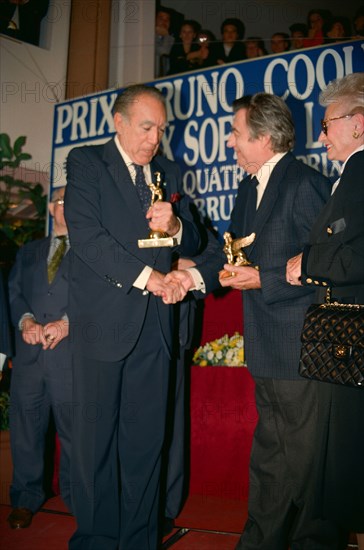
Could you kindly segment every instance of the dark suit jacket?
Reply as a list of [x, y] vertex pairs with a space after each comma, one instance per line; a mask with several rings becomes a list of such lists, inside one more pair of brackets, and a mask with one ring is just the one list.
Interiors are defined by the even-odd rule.
[[[172, 75], [189, 71], [195, 68], [187, 58], [187, 55], [184, 50], [182, 43], [178, 42], [173, 44], [169, 56], [170, 64], [170, 68], [168, 74]], [[199, 45], [193, 42], [189, 53], [191, 53], [199, 50]]]
[[214, 55], [217, 60], [222, 60], [226, 63], [229, 63], [239, 61], [246, 59], [246, 55], [245, 46], [242, 42], [236, 42], [233, 46], [231, 50], [227, 56], [225, 53], [223, 42], [218, 42], [214, 50]]
[[[302, 265], [303, 269], [302, 279], [304, 284], [316, 287], [316, 280], [321, 286], [323, 282], [332, 287], [333, 298], [349, 303], [359, 303], [364, 304], [364, 187], [362, 182], [364, 171], [364, 150], [356, 153], [348, 160], [338, 186], [334, 193], [330, 198], [314, 225], [310, 234], [309, 245], [305, 248]], [[325, 291], [320, 291], [316, 299], [321, 301]]]
[[[78, 148], [72, 150], [68, 156], [67, 167], [68, 184], [66, 189], [65, 210], [73, 254], [71, 270], [70, 297], [70, 317], [74, 330], [73, 338], [76, 348], [82, 349], [82, 353], [106, 361], [120, 361], [131, 352], [137, 341], [142, 328], [150, 295], [132, 285], [146, 265], [165, 273], [170, 272], [172, 260], [172, 248], [139, 249], [137, 241], [148, 236], [149, 227], [141, 208], [137, 192], [124, 162], [112, 139], [104, 145]], [[159, 171], [165, 184], [165, 200], [169, 201], [173, 193], [182, 199], [173, 204], [176, 213], [182, 221], [183, 227], [182, 243], [177, 248], [177, 253], [188, 257], [197, 254], [200, 244], [200, 234], [190, 212], [188, 199], [183, 194], [179, 169], [177, 165], [162, 157], [156, 157], [151, 164], [151, 173]], [[158, 317], [156, 321], [160, 336], [169, 352], [171, 347], [172, 309], [158, 298]]]
[[[30, 345], [24, 342], [21, 333], [18, 329], [18, 323], [24, 313], [32, 313], [38, 322], [43, 325], [60, 319], [67, 313], [68, 301], [68, 272], [70, 256], [69, 251], [64, 257], [53, 281], [49, 286], [47, 271], [47, 260], [51, 238], [49, 237], [44, 239], [33, 241], [25, 245], [19, 250], [16, 260], [9, 277], [9, 290], [11, 317], [15, 328], [15, 348], [14, 367], [18, 364], [27, 365], [35, 362], [42, 350], [42, 345]], [[47, 350], [47, 353], [63, 353], [67, 348], [67, 339], [63, 339], [54, 350]]]
[[[243, 295], [244, 309], [244, 336], [247, 362], [249, 369], [254, 376], [282, 379], [301, 379], [297, 373], [300, 353], [300, 337], [305, 311], [313, 299], [312, 290], [306, 287], [291, 286], [286, 281], [286, 264], [288, 259], [301, 252], [308, 239], [309, 232], [313, 223], [329, 196], [331, 186], [328, 179], [296, 159], [291, 153], [287, 153], [277, 164], [272, 173], [255, 217], [253, 228], [256, 234], [254, 243], [245, 249], [250, 260], [260, 267], [261, 289], [245, 291]], [[232, 214], [229, 230], [235, 237], [247, 236], [244, 213], [247, 191], [245, 183], [249, 176], [240, 183], [238, 193]], [[216, 283], [216, 276], [209, 272], [209, 268], [205, 265], [200, 268], [208, 289], [213, 289]]]

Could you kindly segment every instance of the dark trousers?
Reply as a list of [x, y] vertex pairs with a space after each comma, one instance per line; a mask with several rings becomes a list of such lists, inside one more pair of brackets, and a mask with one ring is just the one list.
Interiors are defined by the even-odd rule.
[[190, 432], [189, 409], [189, 401], [191, 350], [193, 344], [195, 325], [196, 303], [194, 298], [188, 297], [182, 302], [178, 303], [175, 307], [176, 322], [175, 339], [174, 343], [179, 342], [179, 349], [175, 351], [175, 357], [172, 363], [168, 404], [166, 444], [166, 479], [165, 516], [169, 518], [176, 518], [181, 510], [188, 493], [189, 451], [189, 436]]
[[186, 437], [185, 416], [186, 412], [185, 401], [186, 398], [185, 391], [186, 378], [185, 373], [186, 366], [185, 359], [185, 352], [183, 351], [182, 356], [172, 363], [171, 383], [168, 408], [167, 427], [166, 454], [166, 491], [165, 516], [169, 518], [176, 518], [181, 510], [185, 495], [185, 468]]
[[72, 407], [71, 363], [69, 354], [47, 350], [40, 352], [37, 362], [33, 364], [23, 364], [17, 358], [12, 372], [11, 387], [10, 432], [13, 466], [13, 477], [10, 492], [11, 503], [13, 507], [24, 507], [36, 512], [45, 500], [44, 483], [44, 457], [47, 431], [49, 423], [51, 408], [61, 446], [60, 469], [60, 491], [66, 504], [70, 509], [70, 463]]
[[102, 362], [78, 355], [74, 356], [74, 400], [79, 405], [75, 416], [72, 447], [71, 478], [72, 484], [72, 504], [77, 523], [77, 529], [69, 543], [70, 550], [156, 550], [158, 543], [158, 526], [160, 467], [165, 428], [166, 402], [168, 386], [169, 359], [158, 331], [154, 297], [151, 297], [146, 320], [136, 347], [126, 359], [116, 362]]
[[337, 529], [331, 522], [313, 518], [316, 486], [316, 471], [318, 467], [317, 431], [322, 429], [318, 412], [318, 384], [312, 381], [292, 381], [256, 378], [256, 402], [259, 418], [254, 435], [249, 472], [249, 490], [248, 519], [236, 549], [241, 550], [290, 550], [318, 550], [343, 548]]
[[364, 480], [361, 474], [364, 462], [364, 439], [363, 435], [364, 397], [363, 389], [335, 384], [317, 382], [319, 389], [321, 418], [323, 418], [324, 434], [320, 441], [320, 452], [319, 489], [317, 499], [317, 512], [320, 517], [328, 518], [334, 521], [344, 529], [360, 533], [364, 532]]

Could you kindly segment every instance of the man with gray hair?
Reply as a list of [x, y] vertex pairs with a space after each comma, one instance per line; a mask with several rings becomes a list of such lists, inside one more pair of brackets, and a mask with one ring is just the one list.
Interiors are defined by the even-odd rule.
[[[239, 185], [238, 195], [232, 212], [229, 231], [234, 239], [251, 235], [251, 244], [244, 249], [251, 264], [237, 266], [226, 263], [219, 275], [213, 268], [216, 257], [197, 267], [203, 278], [207, 292], [215, 287], [219, 277], [220, 286], [243, 290], [244, 334], [247, 365], [256, 383], [256, 402], [259, 418], [254, 437], [250, 463], [248, 518], [236, 550], [318, 550], [340, 548], [336, 531], [331, 523], [312, 519], [315, 492], [313, 471], [316, 465], [315, 433], [319, 421], [317, 383], [300, 378], [298, 371], [300, 351], [300, 338], [305, 312], [312, 301], [312, 290], [306, 287], [292, 287], [285, 278], [287, 260], [302, 249], [308, 238], [310, 228], [330, 194], [330, 183], [324, 176], [296, 159], [290, 151], [294, 144], [294, 126], [291, 112], [281, 98], [268, 93], [258, 93], [252, 96], [244, 96], [233, 103], [234, 118], [228, 144], [236, 153], [238, 163], [248, 174]], [[186, 282], [188, 274], [182, 271], [180, 277], [186, 289], [193, 285]]]
[[[161, 458], [164, 441], [170, 362], [173, 351], [173, 304], [186, 295], [179, 283], [165, 283], [165, 274], [171, 270], [174, 254], [186, 257], [197, 255], [202, 243], [202, 237], [191, 212], [189, 200], [183, 192], [180, 170], [175, 163], [157, 154], [167, 123], [167, 117], [164, 95], [156, 88], [138, 84], [127, 87], [117, 98], [113, 110], [116, 135], [103, 145], [77, 147], [70, 152], [67, 162], [66, 216], [73, 252], [70, 282], [70, 320], [76, 330], [72, 340], [74, 399], [79, 406], [75, 413], [72, 434], [72, 508], [77, 521], [77, 529], [69, 542], [69, 550], [118, 550], [156, 550], [159, 541], [158, 524]], [[149, 231], [166, 233], [175, 246], [158, 248], [138, 246], [147, 236]], [[160, 184], [165, 198], [152, 204], [151, 185]]]
[[312, 474], [316, 464], [315, 433], [318, 423], [318, 389], [316, 383], [299, 377], [300, 336], [305, 312], [312, 301], [312, 290], [290, 286], [285, 279], [285, 265], [293, 250], [300, 251], [306, 242], [312, 225], [329, 196], [330, 186], [327, 179], [295, 158], [290, 151], [294, 144], [294, 126], [291, 113], [282, 99], [270, 94], [260, 93], [236, 101], [233, 106], [235, 115], [231, 135], [227, 145], [234, 149], [239, 163], [250, 175], [241, 182], [231, 219], [230, 232], [236, 237], [255, 233], [255, 241], [245, 250], [253, 265], [237, 267], [223, 266], [229, 276], [220, 278], [221, 286], [243, 290], [246, 360], [256, 384], [256, 402], [259, 418], [254, 435], [250, 464], [249, 479], [250, 485], [248, 519], [236, 549], [284, 550], [340, 548], [336, 531], [331, 523], [312, 519], [315, 489]]

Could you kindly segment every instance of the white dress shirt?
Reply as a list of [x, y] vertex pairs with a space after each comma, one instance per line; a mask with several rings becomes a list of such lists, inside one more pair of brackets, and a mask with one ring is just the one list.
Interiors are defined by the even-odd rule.
[[251, 175], [256, 177], [258, 181], [257, 190], [257, 210], [259, 206], [267, 186], [268, 182], [273, 170], [277, 164], [287, 153], [286, 152], [282, 153], [276, 153], [274, 156], [261, 166], [261, 168], [254, 174]]
[[[135, 186], [136, 171], [134, 165], [134, 164], [122, 147], [116, 134], [114, 139], [116, 146], [124, 161], [129, 171], [132, 180]], [[150, 276], [153, 270], [150, 266], [145, 266], [144, 268], [135, 281], [134, 280], [133, 286], [141, 290], [145, 290], [147, 284]], [[143, 170], [146, 181], [152, 182], [151, 169], [149, 164], [143, 166]], [[177, 243], [180, 244], [182, 237], [183, 229], [181, 220], [178, 218], [180, 226], [178, 232], [173, 237], [177, 239]]]

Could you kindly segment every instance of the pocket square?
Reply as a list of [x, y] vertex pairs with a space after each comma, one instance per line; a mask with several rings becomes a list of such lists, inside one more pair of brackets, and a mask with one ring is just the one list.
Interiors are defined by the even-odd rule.
[[342, 231], [346, 228], [346, 223], [344, 218], [341, 218], [333, 222], [328, 226], [327, 231], [330, 235], [332, 234], [336, 234]]

